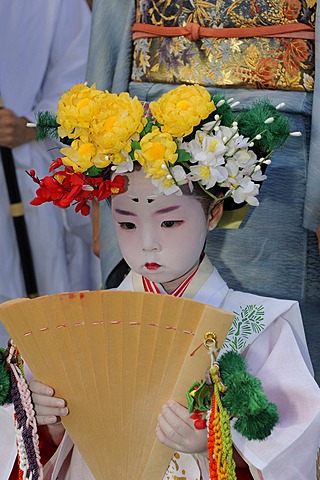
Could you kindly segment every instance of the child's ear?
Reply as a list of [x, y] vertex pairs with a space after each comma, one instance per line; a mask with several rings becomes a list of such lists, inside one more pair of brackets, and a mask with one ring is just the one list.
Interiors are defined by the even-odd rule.
[[212, 206], [210, 212], [209, 211], [208, 224], [208, 228], [210, 231], [214, 229], [218, 224], [222, 216], [223, 212], [223, 201], [222, 201], [217, 204]]

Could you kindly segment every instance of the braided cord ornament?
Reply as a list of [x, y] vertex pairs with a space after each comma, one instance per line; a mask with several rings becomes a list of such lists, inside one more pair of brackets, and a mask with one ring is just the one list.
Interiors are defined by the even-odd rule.
[[17, 442], [19, 469], [19, 480], [43, 480], [43, 470], [40, 459], [39, 440], [35, 415], [31, 399], [30, 393], [24, 373], [23, 364], [20, 354], [16, 346], [10, 340], [9, 351], [7, 361], [10, 368], [11, 384], [11, 395], [15, 413], [14, 417]]
[[211, 366], [209, 372], [213, 387], [213, 392], [211, 404], [211, 411], [209, 412], [208, 427], [208, 444], [209, 464], [210, 480], [236, 480], [236, 475], [235, 471], [236, 465], [233, 456], [233, 449], [229, 415], [227, 411], [223, 406], [221, 400], [221, 395], [226, 391], [226, 387], [222, 382], [219, 373], [219, 364], [215, 361], [217, 352], [215, 338], [211, 335], [209, 339], [205, 339], [205, 344], [209, 351], [211, 358]]

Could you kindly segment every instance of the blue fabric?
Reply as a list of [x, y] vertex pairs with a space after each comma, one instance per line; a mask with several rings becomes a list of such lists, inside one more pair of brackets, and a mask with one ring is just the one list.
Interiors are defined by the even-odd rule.
[[316, 71], [313, 100], [312, 123], [311, 131], [310, 152], [308, 168], [308, 176], [304, 216], [304, 226], [314, 232], [320, 224], [320, 157], [319, 153], [320, 147], [320, 76], [319, 72], [320, 58], [320, 15], [317, 15], [316, 20], [315, 56]]
[[[315, 96], [310, 93], [297, 92], [231, 89], [225, 90], [226, 95], [234, 97], [241, 102], [241, 107], [266, 94], [275, 104], [286, 102], [284, 110], [292, 121], [291, 131], [300, 130], [304, 136], [291, 138], [274, 156], [272, 164], [267, 169], [268, 178], [262, 186], [259, 207], [251, 208], [239, 230], [217, 230], [210, 232], [207, 243], [207, 253], [229, 285], [233, 288], [258, 294], [298, 300], [304, 312], [304, 321], [311, 329], [306, 328], [314, 363], [317, 360], [320, 373], [320, 359], [317, 353], [318, 337], [316, 321], [320, 312], [319, 288], [320, 282], [320, 264], [314, 231], [320, 222], [320, 129], [319, 123], [320, 99], [319, 74], [316, 74]], [[141, 100], [152, 101], [175, 86], [164, 84], [140, 83], [129, 82], [132, 50], [130, 28], [134, 18], [134, 2], [127, 0], [118, 0], [116, 4], [111, 0], [95, 0], [93, 12], [93, 28], [87, 78], [90, 83], [96, 82], [98, 87], [116, 92], [127, 90]], [[101, 257], [103, 281], [122, 257], [116, 240], [109, 209], [106, 204], [101, 204], [100, 214], [101, 230]], [[318, 36], [319, 28], [317, 23], [316, 61], [318, 66], [319, 52]], [[310, 145], [310, 136], [312, 107], [313, 109], [312, 140]]]

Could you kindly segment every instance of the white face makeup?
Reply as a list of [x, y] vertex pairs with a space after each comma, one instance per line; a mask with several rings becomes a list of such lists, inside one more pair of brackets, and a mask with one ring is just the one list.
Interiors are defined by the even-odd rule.
[[170, 292], [184, 280], [197, 267], [205, 241], [208, 229], [208, 222], [201, 206], [194, 196], [184, 194], [180, 196], [174, 195], [155, 195], [153, 186], [150, 180], [145, 178], [145, 173], [141, 170], [126, 174], [129, 182], [127, 191], [112, 198], [112, 212], [119, 244], [124, 258], [132, 270], [146, 277], [151, 280], [162, 284], [166, 291]]

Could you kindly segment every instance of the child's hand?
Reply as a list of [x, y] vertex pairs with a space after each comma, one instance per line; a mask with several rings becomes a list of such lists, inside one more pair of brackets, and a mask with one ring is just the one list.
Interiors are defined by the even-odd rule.
[[36, 414], [36, 418], [38, 425], [48, 425], [55, 424], [60, 422], [60, 417], [68, 415], [68, 409], [65, 400], [55, 397], [54, 396], [54, 390], [50, 387], [39, 382], [33, 379], [30, 383], [29, 387], [32, 393], [32, 398], [34, 405]]
[[207, 429], [200, 430], [196, 429], [193, 422], [190, 418], [190, 414], [187, 409], [174, 401], [171, 401], [162, 407], [162, 413], [159, 417], [156, 432], [159, 441], [175, 451], [192, 454], [207, 454]]

